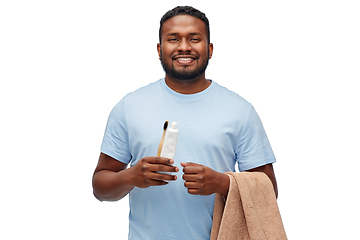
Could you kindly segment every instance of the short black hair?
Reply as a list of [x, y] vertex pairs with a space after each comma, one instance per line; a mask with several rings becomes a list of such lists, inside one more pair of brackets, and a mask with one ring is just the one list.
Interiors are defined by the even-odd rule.
[[182, 15], [189, 15], [197, 18], [201, 20], [205, 23], [205, 25], [207, 36], [208, 43], [210, 43], [210, 32], [209, 21], [205, 14], [202, 12], [190, 6], [178, 6], [170, 10], [164, 14], [160, 21], [159, 38], [159, 42], [161, 43], [162, 26], [164, 22], [171, 18], [175, 16]]

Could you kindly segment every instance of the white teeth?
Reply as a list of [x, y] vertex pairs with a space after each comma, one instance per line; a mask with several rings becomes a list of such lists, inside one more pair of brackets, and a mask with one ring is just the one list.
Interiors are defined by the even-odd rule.
[[177, 58], [177, 60], [185, 61], [194, 60], [192, 58]]

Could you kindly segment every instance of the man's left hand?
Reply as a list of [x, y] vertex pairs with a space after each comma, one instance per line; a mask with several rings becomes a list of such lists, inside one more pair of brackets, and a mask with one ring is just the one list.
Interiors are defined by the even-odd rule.
[[183, 171], [184, 173], [182, 178], [185, 180], [184, 186], [187, 188], [190, 194], [199, 195], [209, 195], [215, 193], [221, 194], [226, 197], [228, 192], [230, 182], [230, 178], [225, 174], [215, 171], [208, 167], [199, 164], [188, 162], [190, 163], [180, 163], [183, 167]]

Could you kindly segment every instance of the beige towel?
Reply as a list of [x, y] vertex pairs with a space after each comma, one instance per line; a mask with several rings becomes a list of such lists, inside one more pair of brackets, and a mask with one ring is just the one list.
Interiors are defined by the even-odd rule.
[[272, 184], [267, 175], [261, 172], [244, 172], [238, 173], [228, 172], [230, 179], [230, 185], [227, 199], [225, 204], [223, 196], [216, 193], [213, 219], [213, 223], [210, 240], [282, 240], [287, 239], [283, 224], [281, 218]]

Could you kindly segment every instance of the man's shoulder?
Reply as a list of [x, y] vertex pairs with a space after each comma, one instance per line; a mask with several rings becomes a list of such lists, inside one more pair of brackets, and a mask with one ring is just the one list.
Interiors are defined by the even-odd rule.
[[151, 83], [126, 94], [126, 95], [122, 97], [118, 103], [114, 106], [113, 111], [118, 112], [120, 112], [125, 109], [130, 107], [131, 108], [138, 105], [142, 105], [145, 100], [146, 102], [154, 98], [151, 96], [156, 96], [161, 90], [160, 81], [162, 80], [158, 80], [156, 81]]
[[240, 104], [249, 105], [250, 103], [245, 99], [237, 93], [236, 92], [229, 89], [228, 88], [217, 83], [215, 83], [217, 88], [217, 90], [219, 93], [223, 98], [227, 98], [227, 100], [232, 102], [236, 104]]
[[141, 87], [132, 92], [128, 93], [125, 97], [127, 98], [132, 97], [140, 97], [149, 94], [156, 94], [156, 92], [161, 90], [161, 79]]

